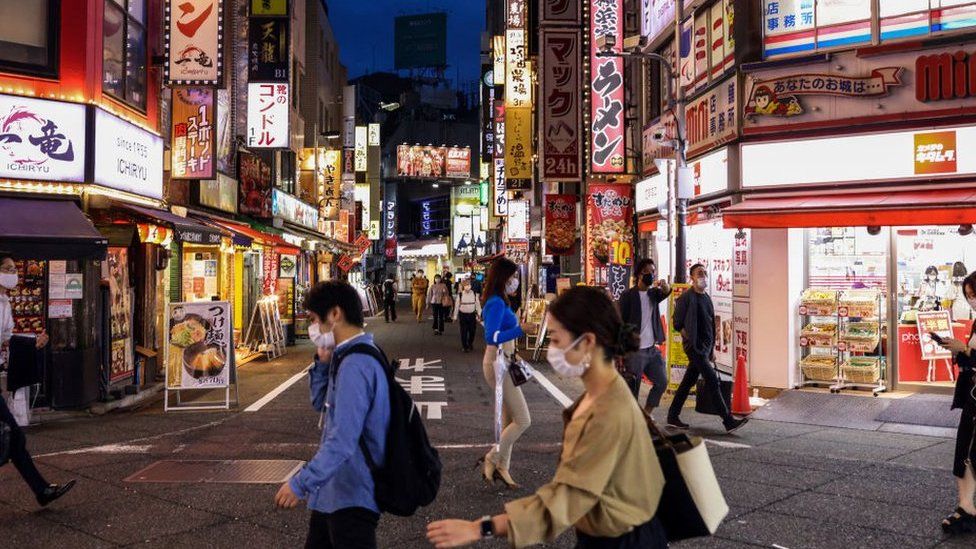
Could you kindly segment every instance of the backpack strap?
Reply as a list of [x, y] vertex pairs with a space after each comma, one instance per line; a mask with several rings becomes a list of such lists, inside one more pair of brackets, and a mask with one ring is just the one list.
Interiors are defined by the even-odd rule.
[[[386, 374], [388, 383], [397, 383], [393, 375], [395, 371], [390, 362], [383, 351], [376, 346], [368, 343], [358, 343], [344, 350], [337, 355], [333, 357], [333, 380], [337, 376], [339, 368], [346, 357], [355, 354], [359, 354], [369, 356], [377, 360]], [[379, 468], [371, 456], [365, 441], [365, 433], [360, 435], [359, 446], [364, 456], [367, 466], [374, 475]]]

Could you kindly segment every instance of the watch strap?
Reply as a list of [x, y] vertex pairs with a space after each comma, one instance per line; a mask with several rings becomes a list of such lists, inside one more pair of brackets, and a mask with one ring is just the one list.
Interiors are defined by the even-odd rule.
[[494, 525], [491, 515], [486, 515], [481, 518], [480, 523], [480, 528], [482, 540], [483, 539], [493, 538], [495, 536]]

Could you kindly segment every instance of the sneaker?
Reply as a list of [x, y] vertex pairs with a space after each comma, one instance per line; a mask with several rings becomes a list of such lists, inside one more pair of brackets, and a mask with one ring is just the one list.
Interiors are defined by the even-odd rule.
[[750, 420], [747, 418], [742, 418], [740, 419], [733, 419], [725, 424], [726, 431], [730, 434], [736, 431], [746, 424]]
[[691, 427], [677, 418], [669, 418], [667, 421], [667, 426], [673, 428], [681, 430], [687, 430]]

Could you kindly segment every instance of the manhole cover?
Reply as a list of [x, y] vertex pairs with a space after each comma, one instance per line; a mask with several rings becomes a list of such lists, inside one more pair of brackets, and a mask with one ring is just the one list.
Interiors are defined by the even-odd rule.
[[173, 483], [235, 483], [276, 484], [285, 482], [302, 467], [304, 461], [292, 460], [163, 460], [154, 463], [126, 478], [124, 482]]

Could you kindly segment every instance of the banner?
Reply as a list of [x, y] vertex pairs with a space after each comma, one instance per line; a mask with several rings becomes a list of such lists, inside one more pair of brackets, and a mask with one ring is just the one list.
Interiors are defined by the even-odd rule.
[[334, 149], [329, 149], [324, 152], [320, 168], [322, 171], [322, 187], [320, 191], [320, 196], [324, 201], [326, 208], [325, 212], [328, 219], [333, 220], [337, 219], [340, 204], [341, 194], [341, 151]]
[[532, 177], [532, 107], [522, 107], [518, 108], [506, 107], [505, 112], [505, 171], [506, 189], [511, 190], [526, 190], [531, 189]]
[[223, 68], [222, 46], [224, 41], [223, 0], [165, 0], [165, 27], [166, 61], [164, 65], [164, 80], [167, 85], [208, 85], [219, 86], [222, 78]]
[[529, 245], [527, 241], [506, 241], [504, 245], [504, 253], [507, 258], [518, 265], [524, 265], [528, 263]]
[[446, 153], [445, 175], [449, 178], [468, 178], [471, 174], [471, 152], [469, 147], [448, 147]]
[[230, 302], [183, 302], [169, 304], [167, 317], [169, 338], [167, 349], [166, 388], [174, 389], [222, 388], [230, 384], [230, 364], [234, 350], [231, 332], [232, 319]]
[[632, 239], [632, 224], [633, 202], [631, 195], [631, 185], [591, 183], [588, 192], [586, 206], [586, 217], [585, 260], [587, 285], [603, 285], [602, 274], [611, 257], [611, 241], [615, 240], [628, 241]]
[[543, 101], [540, 106], [542, 110], [542, 150], [541, 177], [549, 181], [579, 181], [581, 174], [580, 66], [581, 36], [577, 30], [564, 30], [542, 29], [541, 54], [543, 59], [541, 83]]
[[199, 88], [173, 87], [173, 98], [171, 126], [171, 179], [213, 179], [215, 175], [214, 153], [216, 148], [216, 133], [213, 127], [215, 119], [215, 93], [213, 89]]
[[632, 267], [627, 265], [610, 264], [608, 268], [607, 284], [607, 288], [611, 298], [615, 301], [619, 300], [621, 295], [630, 287], [630, 280]]
[[248, 42], [248, 82], [289, 82], [289, 54], [290, 22], [288, 18], [259, 17], [251, 17], [249, 21]]
[[549, 255], [560, 256], [572, 254], [575, 242], [577, 213], [576, 212], [577, 196], [568, 194], [549, 194], [544, 197], [545, 209], [545, 253]]
[[872, 70], [868, 76], [844, 76], [832, 74], [809, 73], [792, 75], [766, 80], [755, 80], [750, 91], [750, 95], [744, 111], [746, 116], [774, 116], [787, 117], [801, 115], [804, 111], [798, 96], [815, 95], [860, 98], [882, 97], [890, 94], [890, 88], [902, 85], [901, 75], [904, 69], [900, 67], [883, 67]]
[[623, 0], [590, 0], [590, 33], [591, 139], [591, 169], [593, 173], [623, 173], [625, 168], [624, 87], [624, 60], [618, 57], [596, 57], [600, 49], [597, 45], [598, 38], [611, 35], [617, 38], [613, 51], [618, 53], [622, 52], [623, 36]]
[[272, 218], [272, 194], [271, 167], [259, 157], [242, 151], [239, 155], [238, 177], [240, 185], [239, 200], [239, 213], [258, 218]]
[[367, 169], [367, 151], [368, 135], [366, 126], [356, 126], [354, 140], [354, 168], [355, 172], [365, 172]]

